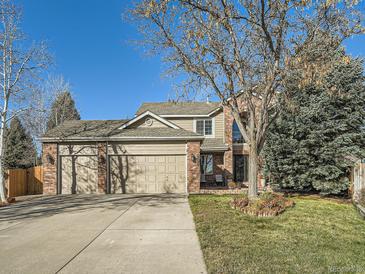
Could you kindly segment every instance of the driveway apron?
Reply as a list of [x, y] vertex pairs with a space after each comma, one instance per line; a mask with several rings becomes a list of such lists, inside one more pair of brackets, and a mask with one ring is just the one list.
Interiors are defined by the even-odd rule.
[[0, 273], [206, 273], [205, 267], [190, 208], [186, 197], [174, 195], [67, 195], [63, 196], [44, 197], [16, 204], [0, 209], [0, 239], [3, 249], [0, 255]]

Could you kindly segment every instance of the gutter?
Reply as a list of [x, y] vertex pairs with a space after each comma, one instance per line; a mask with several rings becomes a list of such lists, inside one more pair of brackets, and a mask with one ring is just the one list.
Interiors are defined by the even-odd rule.
[[146, 136], [147, 137], [94, 137], [76, 137], [66, 138], [44, 137], [39, 139], [39, 140], [44, 143], [49, 142], [65, 142], [70, 141], [74, 142], [93, 141], [148, 141], [169, 140], [182, 140], [180, 141], [189, 140], [203, 140], [205, 136], [194, 136], [162, 137], [150, 137]]
[[221, 152], [228, 151], [228, 147], [201, 147], [201, 151], [206, 152], [223, 151]]

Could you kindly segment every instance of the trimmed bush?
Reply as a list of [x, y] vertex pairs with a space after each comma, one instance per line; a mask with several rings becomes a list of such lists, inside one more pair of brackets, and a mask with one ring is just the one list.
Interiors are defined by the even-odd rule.
[[235, 198], [231, 201], [231, 207], [245, 213], [245, 214], [262, 217], [267, 217], [276, 216], [280, 214], [286, 210], [286, 208], [293, 207], [295, 203], [290, 199], [286, 198], [282, 195], [276, 193], [268, 192], [264, 192], [257, 198], [259, 199], [250, 200], [247, 196], [243, 196]]

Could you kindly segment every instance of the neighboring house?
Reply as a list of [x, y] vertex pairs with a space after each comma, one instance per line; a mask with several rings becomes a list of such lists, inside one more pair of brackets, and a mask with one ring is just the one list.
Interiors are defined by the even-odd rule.
[[248, 149], [229, 110], [218, 103], [196, 102], [186, 102], [180, 103], [165, 102], [161, 103], [144, 103], [138, 110], [135, 117], [130, 120], [84, 121], [69, 121], [46, 133], [43, 138], [44, 194], [95, 193], [196, 193], [203, 187], [211, 185], [224, 185], [227, 181], [246, 182], [247, 178]]

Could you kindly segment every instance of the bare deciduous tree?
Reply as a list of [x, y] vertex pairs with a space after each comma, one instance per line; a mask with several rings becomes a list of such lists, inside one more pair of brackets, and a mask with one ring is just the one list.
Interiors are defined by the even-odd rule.
[[71, 86], [69, 82], [65, 80], [62, 75], [49, 75], [48, 78], [35, 84], [30, 95], [29, 102], [30, 106], [28, 110], [23, 113], [22, 118], [27, 129], [30, 133], [36, 145], [38, 153], [41, 149], [41, 144], [39, 139], [47, 130], [47, 123], [51, 114], [52, 105], [56, 98], [62, 93], [71, 91]]
[[307, 72], [314, 80], [330, 61], [326, 53], [340, 46], [343, 40], [352, 35], [363, 32], [361, 17], [355, 2], [348, 1], [248, 0], [143, 0], [137, 2], [130, 13], [138, 25], [145, 38], [143, 42], [152, 52], [163, 55], [164, 59], [170, 66], [169, 71], [173, 73], [183, 73], [188, 76], [188, 86], [209, 90], [219, 98], [223, 105], [229, 107], [243, 136], [250, 148], [249, 167], [249, 197], [255, 197], [257, 193], [258, 158], [265, 142], [267, 130], [280, 110], [279, 97], [287, 97], [286, 80], [289, 74]]
[[4, 131], [7, 124], [12, 118], [29, 108], [28, 101], [35, 79], [38, 79], [39, 72], [47, 67], [50, 62], [49, 56], [46, 52], [46, 48], [44, 44], [30, 44], [26, 39], [24, 35], [21, 31], [19, 22], [21, 13], [18, 7], [10, 0], [0, 0], [0, 86], [1, 90], [0, 103], [0, 198], [2, 202], [6, 202], [4, 179], [3, 161], [4, 155]]

